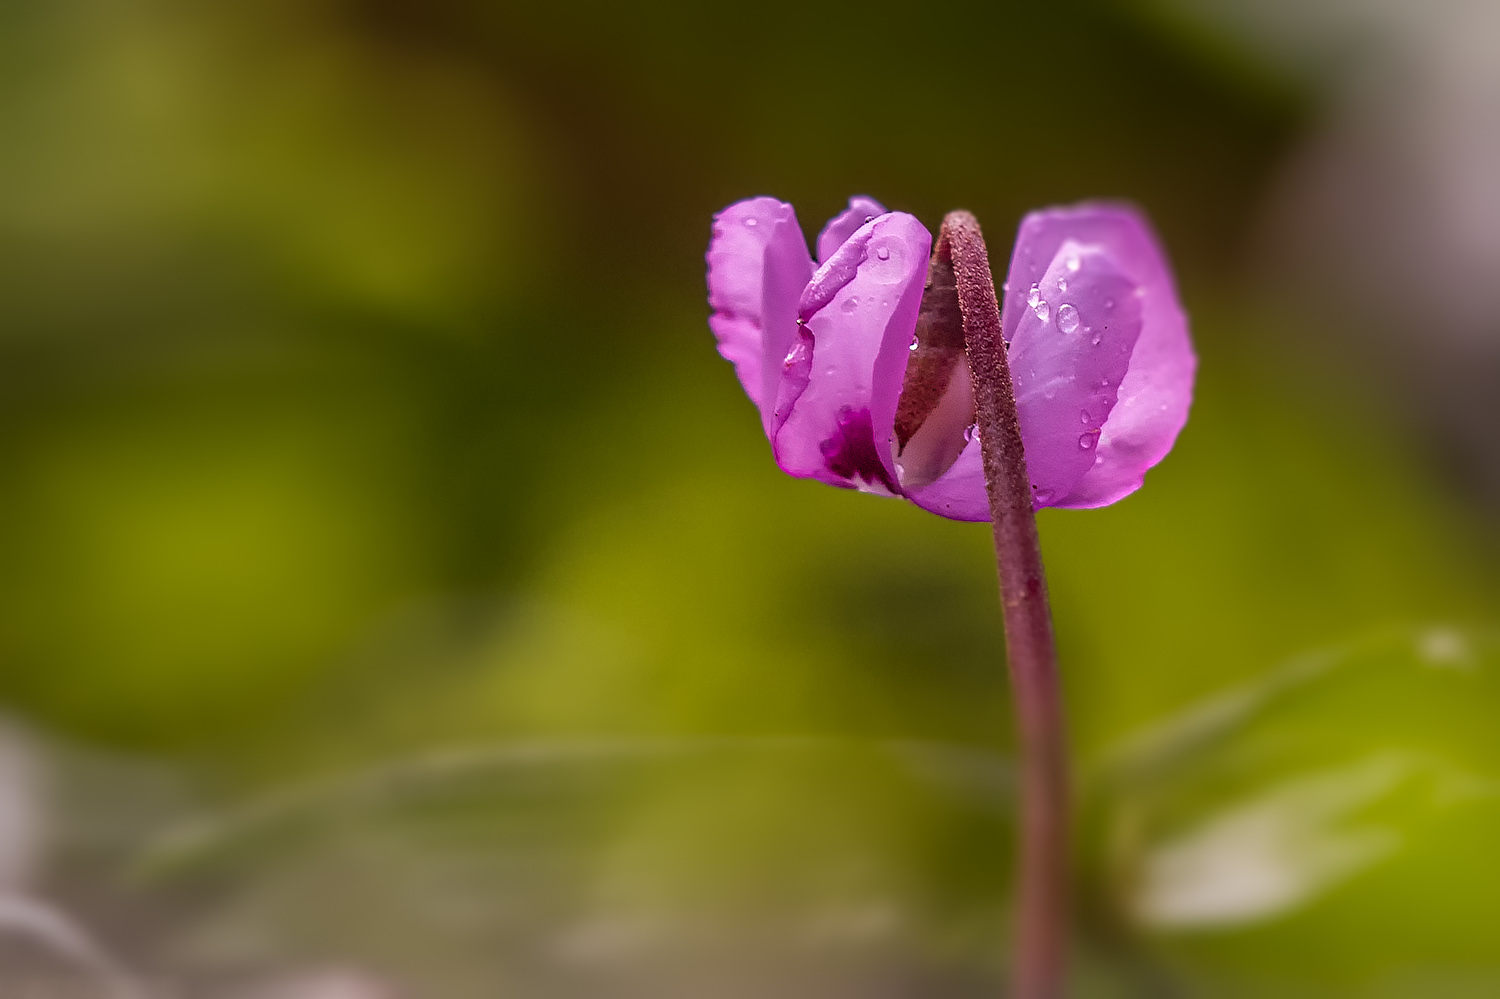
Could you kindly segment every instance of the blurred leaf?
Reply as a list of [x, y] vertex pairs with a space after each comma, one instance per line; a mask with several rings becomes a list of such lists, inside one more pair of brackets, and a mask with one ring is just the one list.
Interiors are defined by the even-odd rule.
[[427, 755], [366, 772], [295, 788], [169, 831], [137, 859], [138, 887], [181, 907], [173, 950], [186, 967], [235, 966], [249, 940], [265, 954], [335, 954], [428, 994], [483, 997], [510, 990], [529, 996], [863, 996], [886, 981], [933, 996], [970, 996], [993, 990], [1006, 932], [1009, 771], [1004, 761], [955, 746], [841, 740], [704, 738], [537, 741]]
[[1493, 635], [1436, 627], [1412, 632], [1392, 632], [1299, 661], [1144, 732], [1103, 760], [1097, 778], [1104, 824], [1102, 887], [1113, 895], [1118, 918], [1132, 926], [1142, 944], [1192, 996], [1448, 996], [1434, 984], [1453, 972], [1500, 990], [1500, 957], [1492, 932], [1500, 916], [1500, 873], [1490, 857], [1500, 833], [1500, 643]]

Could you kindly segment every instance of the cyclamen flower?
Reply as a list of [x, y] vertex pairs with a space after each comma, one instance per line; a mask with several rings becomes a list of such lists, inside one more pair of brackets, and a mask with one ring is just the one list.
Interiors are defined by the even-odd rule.
[[[951, 291], [952, 272], [929, 266], [932, 236], [917, 219], [857, 196], [819, 234], [815, 263], [791, 206], [763, 196], [733, 204], [717, 215], [707, 258], [711, 329], [761, 416], [779, 466], [791, 475], [907, 499], [929, 511], [959, 520], [989, 520], [969, 369], [941, 311], [958, 308]], [[1001, 303], [1001, 317], [1034, 507], [1088, 508], [1110, 504], [1139, 488], [1147, 471], [1167, 455], [1187, 417], [1196, 363], [1170, 270], [1149, 226], [1135, 209], [1121, 204], [1086, 204], [1031, 213], [1020, 226]], [[924, 304], [924, 285], [937, 282]]]

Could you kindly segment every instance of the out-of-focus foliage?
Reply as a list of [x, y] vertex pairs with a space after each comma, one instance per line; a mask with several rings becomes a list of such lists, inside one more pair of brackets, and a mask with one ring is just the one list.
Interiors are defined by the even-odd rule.
[[[1480, 720], [1500, 707], [1478, 639], [1497, 602], [1493, 525], [1445, 490], [1394, 400], [1403, 389], [1318, 320], [1279, 310], [1234, 267], [1267, 179], [1305, 121], [1306, 94], [1109, 5], [801, 6], [292, 2], [22, 0], [0, 12], [0, 704], [44, 737], [61, 801], [17, 805], [51, 818], [54, 853], [29, 857], [14, 889], [74, 912], [130, 966], [216, 996], [246, 980], [284, 997], [307, 981], [436, 995], [665, 995], [736, 971], [747, 995], [989, 995], [1005, 953], [1007, 699], [986, 528], [782, 477], [704, 323], [703, 254], [711, 212], [750, 193], [791, 199], [810, 230], [858, 190], [933, 222], [960, 204], [979, 214], [998, 259], [1021, 212], [1047, 202], [1123, 195], [1147, 207], [1177, 264], [1202, 360], [1197, 404], [1177, 448], [1138, 495], [1107, 511], [1045, 513], [1042, 528], [1081, 770], [1098, 774], [1124, 737], [1304, 652], [1398, 625], [1452, 622], [1474, 669], [1350, 688], [1353, 667], [1310, 682], [1287, 726], [1228, 731], [1186, 776], [1102, 784], [1085, 884], [1081, 990], [1100, 995], [1383, 995], [1482, 994], [1500, 959], [1480, 933], [1487, 805], [1434, 805], [1460, 778], [1496, 779]], [[1216, 872], [1213, 849], [1257, 827], [1324, 875], [1313, 892], [1249, 920], [1185, 929], [1204, 897], [1163, 878]], [[1307, 814], [1287, 829], [1259, 816], [1288, 806]], [[641, 960], [641, 978], [597, 970]]]
[[1107, 756], [1096, 773], [1101, 833], [1089, 861], [1100, 865], [1115, 920], [1133, 927], [1167, 979], [1193, 994], [1224, 996], [1477, 996], [1500, 988], [1492, 920], [1500, 870], [1485, 857], [1500, 829], [1500, 748], [1493, 736], [1500, 648], [1493, 635], [1433, 628], [1387, 634], [1306, 656], [1139, 734]]

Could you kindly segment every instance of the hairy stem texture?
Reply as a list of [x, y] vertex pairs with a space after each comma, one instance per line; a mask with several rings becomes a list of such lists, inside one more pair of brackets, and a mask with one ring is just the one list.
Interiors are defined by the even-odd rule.
[[992, 521], [1009, 668], [1015, 699], [1020, 747], [1019, 838], [1015, 937], [1012, 970], [1012, 999], [1059, 999], [1064, 990], [1067, 934], [1068, 776], [1065, 727], [1044, 571], [999, 308], [980, 225], [971, 213], [955, 210], [943, 220], [933, 258], [953, 267], [967, 355], [973, 382], [984, 472]]

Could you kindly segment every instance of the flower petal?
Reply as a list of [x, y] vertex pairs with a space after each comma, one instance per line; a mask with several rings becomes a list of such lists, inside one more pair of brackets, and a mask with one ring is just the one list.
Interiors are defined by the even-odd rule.
[[[1150, 227], [1136, 209], [1125, 205], [1086, 204], [1030, 214], [1020, 225], [1002, 309], [1002, 326], [1011, 337], [1012, 377], [1029, 378], [1030, 365], [1017, 364], [1017, 339], [1038, 311], [1028, 303], [1032, 285], [1038, 285], [1039, 299], [1047, 302], [1054, 328], [1060, 305], [1078, 303], [1050, 297], [1047, 293], [1068, 294], [1059, 288], [1042, 288], [1065, 243], [1091, 250], [1101, 275], [1111, 272], [1128, 280], [1139, 314], [1140, 329], [1108, 413], [1093, 449], [1092, 463], [1083, 474], [1065, 485], [1069, 465], [1053, 448], [1062, 438], [1062, 419], [1044, 432], [1023, 409], [1020, 419], [1033, 483], [1054, 493], [1042, 505], [1077, 508], [1109, 505], [1140, 487], [1146, 471], [1160, 461], [1171, 448], [1188, 414], [1196, 362], [1170, 271]], [[1033, 459], [1033, 434], [1045, 434], [1053, 443], [1037, 445], [1038, 456]], [[1087, 405], [1079, 405], [1079, 430], [1092, 429], [1097, 421], [1080, 419]], [[1053, 477], [1046, 483], [1038, 481], [1038, 470]], [[1080, 324], [1095, 325], [1082, 317]]]
[[817, 240], [817, 260], [819, 264], [823, 263], [847, 241], [849, 237], [865, 223], [881, 215], [887, 214], [887, 210], [878, 202], [866, 196], [856, 195], [850, 198], [848, 208], [828, 221]]
[[1093, 464], [1101, 430], [1114, 405], [1141, 328], [1141, 308], [1135, 285], [1102, 246], [1069, 240], [1062, 243], [1040, 280], [1027, 289], [1027, 306], [1010, 329], [1009, 361], [1027, 467], [1036, 506], [1048, 506], [1066, 497]]
[[908, 498], [921, 508], [948, 518], [963, 521], [987, 521], [991, 519], [982, 465], [980, 442], [977, 433], [972, 433], [962, 452], [949, 469], [932, 484], [908, 492]]
[[916, 218], [902, 213], [890, 213], [863, 224], [818, 269], [803, 294], [798, 314], [811, 338], [811, 362], [797, 356], [796, 366], [806, 363], [807, 383], [772, 439], [778, 462], [787, 473], [840, 485], [889, 494], [899, 494], [891, 451], [894, 419], [925, 280], [932, 237]]
[[733, 363], [742, 385], [760, 411], [768, 438], [774, 432], [774, 413], [783, 362], [797, 339], [797, 304], [814, 267], [792, 206], [766, 196], [734, 203], [716, 216], [707, 257], [709, 302], [713, 312], [709, 321], [722, 355]]

